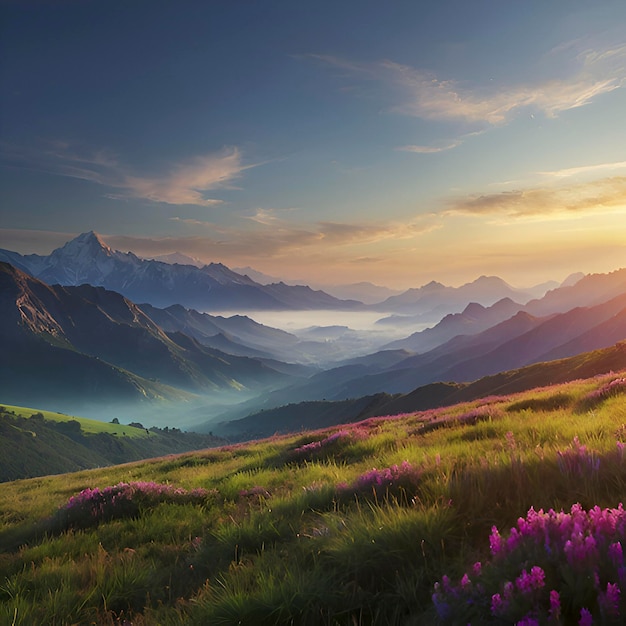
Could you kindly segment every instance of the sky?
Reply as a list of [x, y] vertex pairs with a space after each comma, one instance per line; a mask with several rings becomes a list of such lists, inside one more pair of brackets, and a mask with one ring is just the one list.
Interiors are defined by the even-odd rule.
[[250, 267], [275, 277], [318, 285], [367, 281], [403, 290], [434, 280], [456, 286], [484, 275], [498, 275], [519, 288], [565, 277], [573, 272], [606, 272], [626, 266], [626, 3], [621, 0], [527, 0], [295, 1], [210, 0], [1, 0], [0, 13], [0, 248], [45, 255], [77, 234], [94, 229], [112, 248], [148, 257], [178, 251], [206, 262], [221, 262], [232, 268]]

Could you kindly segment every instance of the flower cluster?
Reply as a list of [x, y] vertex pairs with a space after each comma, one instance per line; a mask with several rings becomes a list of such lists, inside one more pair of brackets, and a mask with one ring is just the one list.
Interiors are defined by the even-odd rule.
[[429, 432], [443, 427], [463, 425], [474, 425], [482, 421], [487, 421], [499, 418], [502, 414], [500, 407], [485, 405], [483, 406], [478, 406], [458, 415], [452, 415], [444, 411], [433, 411], [426, 416], [420, 427], [416, 432], [419, 434], [425, 434]]
[[271, 493], [263, 487], [258, 485], [247, 489], [240, 490], [239, 495], [240, 497], [255, 500], [266, 499], [271, 497]]
[[626, 588], [626, 566], [622, 547], [626, 538], [626, 513], [621, 504], [615, 509], [601, 509], [597, 506], [587, 511], [576, 503], [569, 513], [529, 509], [526, 517], [521, 519], [504, 539], [494, 525], [490, 537], [491, 561], [484, 564], [478, 563], [454, 586], [446, 575], [435, 586], [433, 600], [440, 618], [447, 624], [469, 624], [472, 619], [530, 626], [544, 624], [577, 624], [584, 626], [595, 624], [621, 624], [626, 614], [626, 605], [622, 600], [622, 593]]
[[395, 464], [389, 467], [381, 469], [374, 468], [358, 477], [351, 485], [344, 483], [337, 486], [340, 493], [360, 493], [366, 495], [373, 494], [378, 497], [386, 495], [390, 493], [398, 493], [403, 490], [406, 492], [414, 492], [420, 477], [420, 472], [407, 461], [403, 461], [400, 465]]
[[335, 449], [338, 444], [347, 443], [366, 438], [368, 433], [361, 429], [357, 429], [347, 430], [345, 429], [337, 431], [323, 439], [299, 446], [292, 451], [292, 455], [297, 458], [311, 458], [321, 453], [327, 453]]
[[561, 473], [567, 476], [578, 476], [580, 477], [597, 475], [599, 470], [600, 462], [599, 456], [580, 443], [578, 437], [574, 437], [571, 447], [563, 451], [557, 451], [557, 457], [558, 465]]
[[626, 393], [626, 377], [621, 377], [619, 378], [614, 378], [585, 395], [582, 400], [582, 404], [585, 408], [590, 409], [610, 397]]
[[57, 512], [57, 521], [61, 522], [65, 527], [87, 527], [98, 523], [102, 521], [136, 515], [141, 509], [156, 505], [161, 502], [172, 502], [179, 503], [204, 501], [210, 492], [200, 488], [188, 490], [168, 484], [152, 482], [135, 482], [127, 483], [121, 482], [116, 485], [107, 487], [103, 489], [95, 488], [87, 488], [72, 497]]

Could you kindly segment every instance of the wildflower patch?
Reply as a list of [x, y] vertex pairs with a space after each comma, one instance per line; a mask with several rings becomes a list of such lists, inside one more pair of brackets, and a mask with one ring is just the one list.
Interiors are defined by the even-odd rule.
[[103, 521], [135, 516], [142, 510], [152, 507], [162, 502], [185, 503], [203, 503], [212, 492], [200, 488], [188, 490], [168, 484], [152, 482], [135, 482], [127, 483], [122, 482], [102, 489], [96, 488], [87, 488], [70, 498], [65, 505], [58, 510], [53, 518], [53, 526], [58, 526], [60, 531], [65, 528], [85, 528], [96, 525]]
[[337, 486], [338, 495], [352, 494], [373, 495], [378, 498], [390, 495], [399, 495], [403, 492], [407, 494], [414, 493], [419, 483], [420, 471], [407, 461], [403, 461], [400, 465], [395, 464], [389, 467], [380, 469], [374, 468], [361, 475], [351, 484], [342, 483]]
[[433, 600], [440, 618], [447, 624], [469, 624], [473, 618], [481, 622], [508, 623], [528, 626], [543, 624], [621, 624], [626, 613], [626, 603], [623, 597], [626, 586], [626, 566], [624, 561], [623, 546], [626, 539], [626, 513], [621, 504], [615, 509], [601, 509], [597, 506], [587, 511], [579, 504], [574, 504], [569, 513], [529, 509], [525, 518], [521, 518], [505, 539], [494, 525], [489, 540], [492, 560], [484, 564], [478, 563], [454, 585], [446, 575], [435, 585]]

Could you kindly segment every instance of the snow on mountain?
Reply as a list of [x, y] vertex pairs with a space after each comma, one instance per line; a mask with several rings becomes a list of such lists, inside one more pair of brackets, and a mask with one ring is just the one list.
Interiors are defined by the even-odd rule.
[[170, 264], [191, 265], [201, 268], [204, 264], [201, 260], [184, 254], [179, 252], [174, 252], [174, 253], [147, 258], [147, 260], [153, 260], [163, 262]]
[[111, 249], [96, 232], [91, 231], [82, 234], [46, 256], [24, 255], [0, 249], [0, 258], [48, 284], [75, 285], [86, 283], [116, 291], [136, 302], [147, 302], [155, 306], [164, 307], [177, 304], [200, 310], [281, 310], [329, 308], [334, 309], [355, 309], [362, 306], [361, 302], [340, 300], [322, 292], [316, 292], [300, 287], [291, 287], [283, 284], [266, 286], [233, 271], [221, 263], [212, 263], [200, 267], [142, 259], [131, 252], [125, 253]]

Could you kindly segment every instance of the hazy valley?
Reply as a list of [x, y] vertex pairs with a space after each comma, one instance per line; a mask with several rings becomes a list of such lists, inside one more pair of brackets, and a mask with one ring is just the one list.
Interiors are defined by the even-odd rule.
[[[94, 232], [81, 235], [46, 257], [0, 251], [2, 325], [0, 332], [6, 347], [0, 358], [2, 377], [0, 396], [8, 404], [60, 411], [108, 420], [113, 416], [154, 425], [205, 431], [223, 429], [238, 439], [245, 435], [232, 430], [248, 415], [302, 402], [344, 402], [379, 394], [409, 394], [416, 389], [441, 382], [464, 384], [508, 370], [608, 347], [626, 338], [626, 270], [588, 276], [572, 275], [556, 288], [554, 282], [526, 290], [513, 288], [499, 278], [483, 276], [456, 289], [433, 282], [372, 304], [337, 299], [320, 291], [278, 283], [262, 285], [225, 267], [183, 265], [143, 259], [110, 249]], [[206, 307], [201, 312], [189, 306], [189, 293]], [[277, 309], [279, 292], [282, 296], [282, 311]], [[234, 419], [232, 427], [217, 426]], [[240, 301], [241, 307], [233, 310], [233, 301]]]

